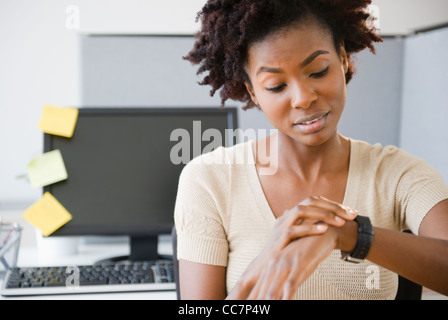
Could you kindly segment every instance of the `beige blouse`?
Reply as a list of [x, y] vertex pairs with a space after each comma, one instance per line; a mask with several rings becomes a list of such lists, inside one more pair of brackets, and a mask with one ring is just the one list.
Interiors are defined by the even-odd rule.
[[[222, 147], [193, 159], [183, 170], [180, 178], [175, 210], [175, 220], [178, 237], [178, 258], [198, 263], [227, 267], [227, 293], [231, 290], [253, 259], [258, 256], [268, 239], [276, 220], [263, 192], [255, 166], [252, 141], [227, 148]], [[448, 189], [439, 173], [422, 160], [413, 156], [401, 149], [391, 146], [371, 145], [362, 141], [350, 140], [351, 146], [349, 173], [343, 205], [357, 209], [360, 215], [369, 216], [374, 226], [399, 231], [408, 229], [417, 235], [421, 221], [430, 209], [443, 200], [448, 198]], [[320, 264], [315, 271], [301, 286], [296, 295], [296, 299], [395, 299], [398, 285], [398, 277], [395, 273], [366, 261], [358, 265], [340, 260], [340, 250], [334, 250], [330, 256]]]

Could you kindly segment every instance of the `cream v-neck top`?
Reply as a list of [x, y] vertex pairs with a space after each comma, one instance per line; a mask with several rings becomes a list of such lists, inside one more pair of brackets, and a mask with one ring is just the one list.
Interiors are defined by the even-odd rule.
[[[263, 191], [256, 168], [253, 151], [253, 141], [249, 141], [227, 148], [221, 147], [209, 153], [197, 157], [185, 166], [180, 177], [174, 215], [178, 239], [177, 258], [203, 264], [225, 266], [227, 271], [226, 286], [229, 293], [253, 259], [259, 255], [270, 235], [276, 220]], [[399, 231], [408, 229], [417, 234], [421, 222], [430, 209], [443, 200], [448, 198], [448, 189], [439, 173], [421, 159], [415, 157], [403, 150], [392, 146], [371, 145], [365, 142], [350, 139], [351, 147], [349, 173], [343, 205], [358, 210], [359, 214], [370, 218], [374, 226]], [[314, 272], [300, 287], [295, 297], [297, 299], [394, 299], [397, 293], [398, 277], [395, 273], [373, 264], [369, 261], [358, 264], [341, 261], [339, 250], [334, 250], [330, 256], [320, 264]]]

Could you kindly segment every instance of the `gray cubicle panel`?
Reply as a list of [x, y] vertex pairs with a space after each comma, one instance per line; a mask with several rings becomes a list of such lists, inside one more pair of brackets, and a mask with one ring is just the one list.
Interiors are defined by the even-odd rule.
[[[196, 76], [197, 68], [181, 58], [188, 53], [193, 46], [194, 40], [193, 36], [95, 36], [84, 36], [80, 39], [81, 61], [81, 104], [85, 106], [136, 107], [220, 107], [220, 98], [218, 92], [214, 97], [210, 97], [210, 88], [198, 85], [203, 76]], [[239, 127], [244, 128], [272, 128], [261, 112], [254, 110], [245, 112], [239, 108]], [[228, 102], [229, 106], [241, 107], [242, 103], [234, 102]]]
[[448, 28], [445, 28], [407, 37], [405, 46], [403, 85], [403, 97], [401, 119], [400, 146], [404, 148], [413, 154], [426, 160], [441, 173], [446, 184], [448, 184], [448, 84], [447, 76], [448, 72], [448, 61], [447, 57], [448, 47]]
[[[341, 133], [351, 138], [364, 140], [372, 144], [377, 143], [402, 147], [414, 154], [425, 159], [439, 171], [448, 182], [448, 134], [444, 124], [448, 121], [448, 102], [446, 92], [448, 88], [445, 76], [448, 72], [448, 61], [444, 56], [448, 48], [448, 28], [420, 34], [416, 36], [385, 38], [383, 43], [376, 44], [376, 56], [367, 50], [353, 56], [357, 72], [348, 87], [346, 108], [339, 127]], [[80, 43], [81, 57], [81, 100], [83, 105], [100, 106], [211, 106], [220, 104], [219, 94], [212, 98], [208, 95], [210, 88], [197, 85], [201, 78], [196, 76], [196, 68], [182, 58], [193, 47], [194, 36], [82, 36]], [[262, 112], [255, 110], [244, 111], [239, 108], [239, 124], [242, 129], [273, 129], [272, 125], [267, 121]], [[241, 103], [229, 102], [233, 106], [241, 106]]]
[[[83, 105], [90, 106], [156, 106], [160, 107], [205, 106], [219, 106], [220, 102], [218, 93], [213, 99], [209, 95], [210, 88], [197, 85], [201, 78], [196, 76], [196, 68], [182, 58], [193, 46], [194, 40], [193, 36], [111, 36], [91, 35], [81, 37], [81, 100]], [[363, 52], [356, 57], [358, 73], [349, 85], [346, 111], [340, 125], [340, 131], [347, 136], [368, 141], [372, 143], [398, 144], [401, 94], [403, 39], [386, 39], [384, 43], [378, 45], [376, 57], [369, 52]], [[259, 110], [239, 111], [239, 122], [242, 129], [252, 128], [257, 129], [272, 129], [271, 125]], [[241, 104], [229, 102], [230, 105], [241, 106]]]

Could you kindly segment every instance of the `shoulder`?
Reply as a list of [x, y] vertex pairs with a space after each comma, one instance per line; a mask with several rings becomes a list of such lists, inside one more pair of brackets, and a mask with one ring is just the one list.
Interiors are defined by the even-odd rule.
[[360, 174], [362, 174], [364, 179], [369, 180], [373, 183], [378, 186], [386, 187], [407, 192], [413, 189], [417, 190], [426, 185], [443, 185], [443, 179], [440, 173], [425, 160], [411, 154], [405, 150], [394, 146], [387, 146], [383, 147], [379, 144], [372, 145], [362, 141], [351, 140], [353, 148], [355, 163], [353, 165]]
[[350, 139], [351, 145], [354, 151], [358, 153], [361, 157], [373, 159], [393, 159], [397, 157], [410, 157], [415, 158], [404, 150], [392, 145], [383, 146], [379, 143], [373, 144], [360, 140]]
[[387, 213], [386, 207], [390, 209], [390, 215], [384, 215], [376, 220], [386, 221], [383, 216], [393, 217], [393, 221], [387, 222], [387, 226], [396, 225], [398, 230], [409, 229], [416, 235], [422, 220], [429, 210], [442, 200], [448, 198], [448, 190], [440, 173], [424, 160], [411, 154], [405, 150], [394, 146], [387, 146], [383, 147], [379, 144], [372, 145], [363, 141], [351, 140], [353, 153], [351, 158], [354, 160], [353, 167], [359, 182], [360, 190], [366, 190], [368, 196], [374, 195], [375, 202], [380, 204], [383, 209], [383, 213], [376, 210], [371, 215]]
[[378, 143], [373, 145], [367, 142], [358, 140], [351, 140], [352, 151], [357, 162], [355, 165], [367, 166], [383, 170], [392, 171], [402, 171], [416, 166], [421, 168], [430, 166], [424, 160], [411, 154], [405, 150], [393, 145], [383, 146]]

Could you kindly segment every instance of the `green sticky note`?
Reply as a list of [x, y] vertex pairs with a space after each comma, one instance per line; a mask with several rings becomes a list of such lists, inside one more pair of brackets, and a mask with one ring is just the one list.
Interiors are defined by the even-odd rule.
[[68, 176], [63, 158], [60, 150], [54, 150], [41, 155], [41, 156], [30, 161], [28, 165], [28, 176], [32, 186], [35, 187], [42, 187], [62, 181], [67, 179]]

